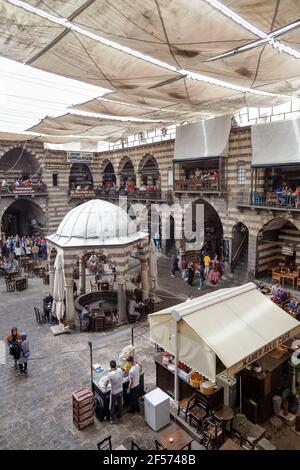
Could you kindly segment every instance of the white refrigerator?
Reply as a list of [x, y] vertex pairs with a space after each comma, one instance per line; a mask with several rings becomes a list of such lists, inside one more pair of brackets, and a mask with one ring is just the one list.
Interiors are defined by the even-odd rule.
[[157, 388], [152, 391], [146, 394], [144, 397], [145, 422], [155, 431], [159, 430], [165, 426], [170, 423], [170, 397], [164, 392], [159, 388]]

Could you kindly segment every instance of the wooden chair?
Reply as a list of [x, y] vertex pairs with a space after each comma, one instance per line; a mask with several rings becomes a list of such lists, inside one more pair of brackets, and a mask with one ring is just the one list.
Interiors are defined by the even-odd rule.
[[95, 292], [99, 289], [97, 289], [97, 284], [92, 283], [91, 279], [90, 281], [90, 290], [91, 288], [90, 292]]
[[193, 420], [196, 424], [197, 429], [197, 433], [199, 433], [201, 427], [202, 432], [204, 430], [203, 421], [206, 415], [206, 411], [205, 410], [201, 405], [199, 401], [198, 396], [195, 394], [191, 400], [189, 402], [187, 407], [187, 411], [189, 416], [189, 423], [191, 427]]
[[161, 443], [156, 438], [155, 441], [156, 450], [168, 450], [166, 449], [165, 449]]
[[191, 403], [194, 398], [196, 394], [194, 394], [182, 400], [178, 403], [177, 414], [179, 417], [181, 412], [182, 412], [184, 416], [185, 422], [187, 422], [188, 412], [189, 403]]
[[206, 418], [204, 421], [204, 430], [211, 436], [212, 444], [213, 448], [218, 448], [219, 446], [225, 442], [225, 437], [223, 431], [222, 423], [214, 417], [210, 417], [212, 418]]
[[213, 439], [211, 435], [211, 434], [206, 431], [203, 431], [203, 432], [200, 439], [200, 444], [204, 446], [205, 450], [213, 450], [214, 446], [213, 443]]
[[297, 288], [299, 288], [300, 286], [300, 279], [298, 276], [297, 283]]
[[254, 450], [256, 443], [254, 443], [247, 439], [246, 437], [240, 436], [240, 447], [245, 450]]
[[47, 318], [45, 314], [41, 314], [40, 310], [38, 308], [34, 307], [34, 310], [36, 318], [37, 323], [39, 324], [43, 323], [47, 321]]
[[15, 288], [16, 288], [14, 279], [10, 278], [6, 278], [5, 280], [6, 284], [7, 292], [15, 292]]
[[131, 441], [131, 450], [142, 450], [132, 439]]
[[266, 197], [266, 201], [267, 205], [276, 206], [277, 206], [279, 202], [278, 201], [278, 193], [267, 193]]
[[97, 443], [97, 447], [99, 451], [104, 450], [112, 450], [111, 435], [101, 441]]

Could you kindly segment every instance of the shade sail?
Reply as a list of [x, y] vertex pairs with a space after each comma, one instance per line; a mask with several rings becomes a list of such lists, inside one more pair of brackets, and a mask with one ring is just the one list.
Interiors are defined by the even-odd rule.
[[206, 157], [210, 157], [223, 156], [227, 155], [229, 137], [231, 126], [231, 116], [224, 116], [216, 118], [205, 120], [198, 122], [176, 127], [176, 135], [174, 156], [174, 160], [195, 159]]
[[117, 140], [123, 137], [140, 132], [166, 126], [170, 124], [167, 122], [161, 122], [157, 121], [153, 122], [139, 121], [126, 121], [119, 119], [102, 118], [77, 115], [69, 113], [55, 118], [49, 117], [44, 118], [40, 123], [27, 130], [28, 131], [56, 136], [76, 135], [90, 137], [96, 136], [100, 140]]
[[[178, 324], [180, 342], [179, 347], [179, 359], [212, 380], [215, 380], [215, 369], [212, 377], [212, 365], [213, 352], [222, 362], [228, 371], [229, 375], [233, 375], [244, 367], [295, 335], [300, 331], [300, 323], [285, 312], [257, 289], [255, 284], [249, 283], [239, 287], [219, 290], [201, 297], [155, 313], [148, 316], [150, 323], [150, 339], [174, 354], [174, 347], [172, 338], [174, 327], [174, 321], [171, 315], [172, 310], [176, 310], [181, 318]], [[199, 351], [207, 351], [205, 362]], [[191, 341], [193, 347], [188, 349], [186, 345]], [[198, 350], [194, 354], [194, 348]]]
[[[82, 2], [64, 2], [57, 0], [46, 2], [35, 0], [28, 2], [43, 11], [52, 14], [52, 18], [43, 18], [3, 0], [0, 0], [3, 22], [0, 38], [0, 55], [29, 64], [38, 68], [109, 89], [134, 93], [142, 97], [160, 99], [174, 103], [180, 111], [201, 112], [201, 118], [233, 112], [245, 105], [246, 96], [244, 92], [213, 83], [182, 78], [186, 72], [182, 68], [215, 78], [264, 91], [264, 87], [268, 86], [271, 93], [280, 84], [281, 93], [297, 92], [300, 61], [288, 54], [282, 54], [268, 44], [226, 59], [206, 62], [217, 55], [257, 39], [256, 35], [221, 12], [206, 0], [167, 0], [160, 2], [149, 0], [132, 2], [120, 0], [112, 2], [101, 0]], [[253, 95], [253, 106], [265, 106], [264, 97]], [[147, 54], [150, 59], [135, 56], [127, 49], [128, 45], [136, 53]], [[71, 23], [56, 24], [63, 16], [68, 17]], [[278, 104], [278, 96], [269, 97], [273, 104]], [[152, 60], [164, 60], [166, 65], [160, 66]], [[114, 48], [102, 41], [115, 40]], [[161, 91], [160, 96], [155, 96], [157, 91]], [[274, 13], [268, 10], [266, 16]], [[80, 32], [74, 28], [84, 28]], [[282, 96], [281, 102], [288, 99]]]
[[251, 130], [252, 140], [252, 165], [257, 167], [270, 166], [275, 166], [279, 164], [287, 164], [300, 163], [300, 119], [296, 119], [292, 120], [285, 120], [262, 124], [253, 125]]
[[54, 265], [54, 273], [53, 296], [52, 314], [61, 322], [63, 320], [64, 310], [64, 297], [65, 293], [64, 288], [64, 283], [63, 262], [61, 254], [57, 254]]

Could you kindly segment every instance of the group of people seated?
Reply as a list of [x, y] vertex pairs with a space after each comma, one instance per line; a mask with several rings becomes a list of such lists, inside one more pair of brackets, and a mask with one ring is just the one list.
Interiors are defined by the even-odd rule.
[[8, 273], [12, 271], [17, 271], [19, 268], [19, 263], [17, 259], [15, 258], [11, 259], [11, 260], [8, 258], [3, 258], [2, 262], [1, 260], [0, 263], [0, 270], [5, 273]]
[[114, 195], [126, 195], [139, 192], [152, 191], [158, 191], [160, 190], [159, 186], [153, 184], [149, 185], [142, 183], [140, 187], [136, 186], [135, 182], [128, 182], [121, 184], [118, 188], [114, 183], [110, 184], [106, 184], [104, 183], [99, 185], [96, 189], [96, 194], [101, 195], [99, 194]]
[[43, 180], [41, 175], [39, 175], [35, 178], [33, 177], [31, 178], [20, 173], [12, 185], [3, 174], [1, 181], [1, 192], [17, 192], [23, 189], [27, 191], [36, 189], [39, 192], [46, 192], [46, 185]]
[[267, 286], [262, 282], [257, 283], [257, 287], [263, 294], [271, 296], [271, 300], [275, 303], [280, 306], [286, 311], [293, 316], [300, 322], [300, 302], [295, 297], [291, 297], [289, 292], [282, 287], [278, 283], [271, 286], [271, 288]]
[[186, 174], [186, 180], [193, 180], [195, 179], [201, 181], [205, 180], [209, 180], [218, 182], [219, 180], [219, 172], [216, 170], [209, 171], [203, 172], [198, 168], [194, 169], [196, 170], [190, 169]]
[[100, 259], [98, 257], [94, 252], [90, 257], [87, 262], [87, 266], [92, 274], [95, 274], [95, 281], [97, 285], [99, 291], [99, 287], [102, 282], [104, 273], [113, 275], [113, 281], [116, 281], [116, 265], [113, 260], [105, 259], [104, 258]]
[[279, 185], [279, 186], [275, 188], [274, 192], [278, 194], [278, 201], [281, 206], [288, 205], [295, 206], [296, 199], [300, 196], [300, 186], [299, 186], [294, 190], [289, 186], [286, 184], [282, 185]]

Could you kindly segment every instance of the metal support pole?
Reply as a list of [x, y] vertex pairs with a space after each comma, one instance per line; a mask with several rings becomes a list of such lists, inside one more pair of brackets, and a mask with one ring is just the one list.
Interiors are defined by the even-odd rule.
[[91, 389], [93, 392], [93, 356], [92, 347], [92, 343], [90, 340], [88, 343], [90, 350], [90, 366], [91, 382]]
[[175, 343], [175, 358], [174, 363], [175, 361], [174, 380], [174, 398], [177, 405], [178, 402], [178, 364], [179, 360], [178, 355], [178, 323], [179, 322], [175, 321], [175, 339], [174, 337]]
[[134, 346], [134, 329], [132, 326], [131, 331], [131, 345]]

